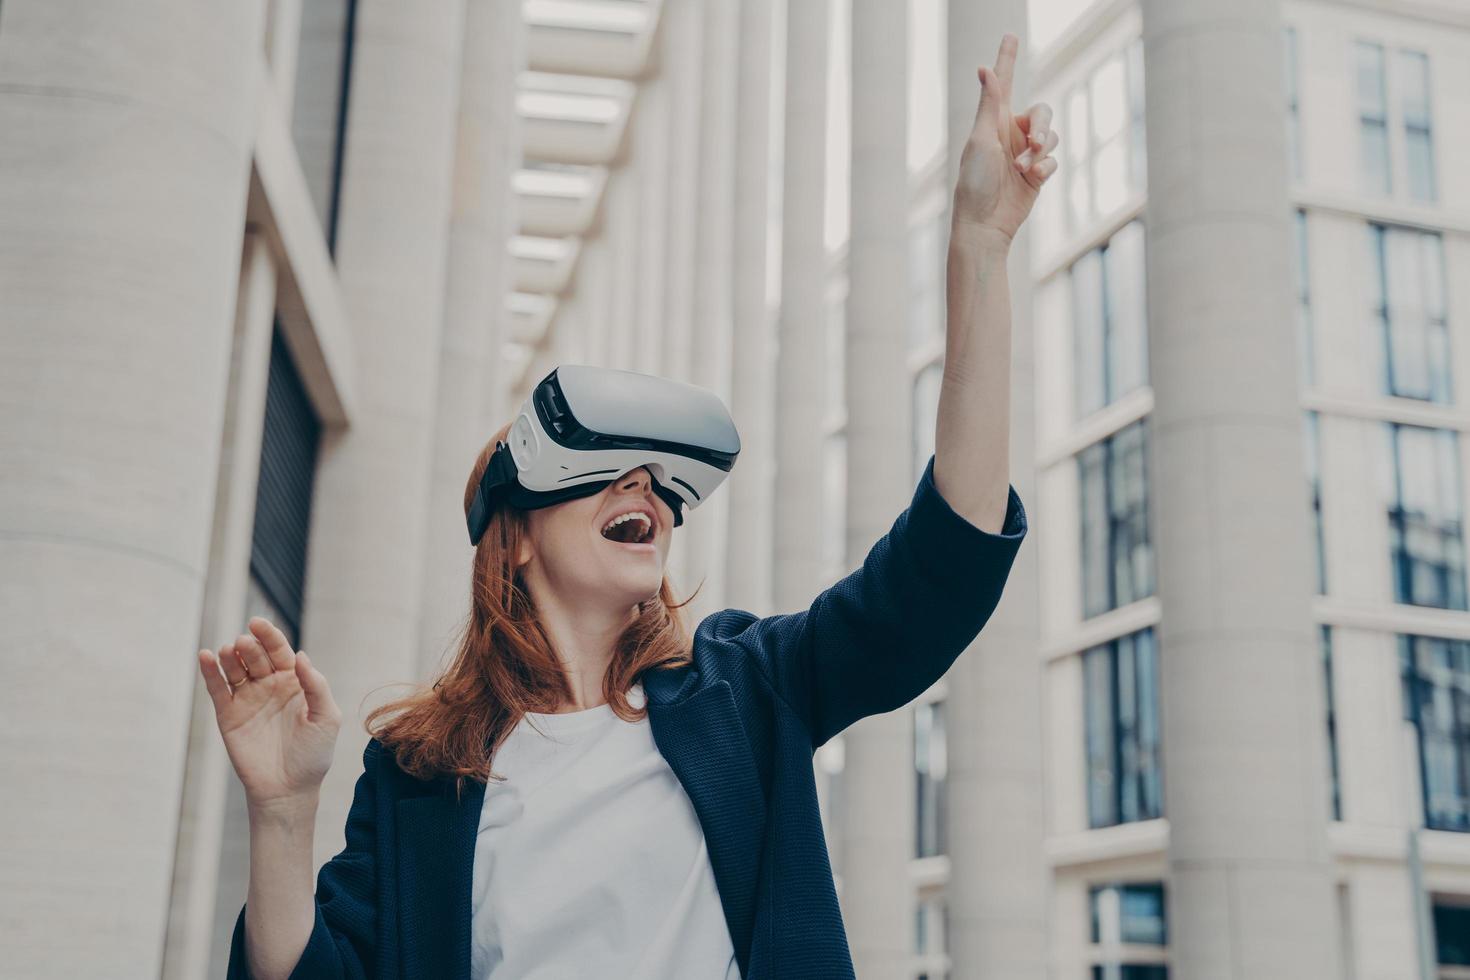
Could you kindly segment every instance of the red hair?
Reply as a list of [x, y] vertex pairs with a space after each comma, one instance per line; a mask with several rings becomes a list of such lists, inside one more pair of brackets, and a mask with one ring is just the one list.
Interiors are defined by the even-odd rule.
[[[490, 770], [493, 753], [526, 712], [552, 712], [573, 698], [563, 667], [535, 612], [534, 604], [514, 561], [527, 530], [527, 512], [506, 504], [496, 508], [473, 556], [470, 608], [454, 659], [433, 683], [371, 711], [364, 724], [370, 734], [395, 753], [400, 769], [421, 779], [453, 775], [457, 795], [467, 780], [501, 779]], [[617, 640], [602, 692], [616, 714], [627, 721], [642, 720], [647, 708], [633, 709], [625, 693], [644, 670], [676, 668], [692, 662], [692, 640], [680, 611], [693, 597], [677, 603], [666, 575], [656, 596], [639, 603], [638, 615]], [[464, 498], [466, 515], [497, 443], [508, 437], [508, 423], [483, 447], [469, 475]]]

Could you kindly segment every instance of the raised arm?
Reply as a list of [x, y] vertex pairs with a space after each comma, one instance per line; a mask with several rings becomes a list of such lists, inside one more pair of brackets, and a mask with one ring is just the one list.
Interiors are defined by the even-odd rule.
[[702, 641], [733, 646], [757, 665], [773, 689], [806, 727], [815, 749], [860, 718], [897, 709], [913, 700], [940, 677], [977, 635], [996, 607], [1028, 523], [1015, 488], [1007, 489], [1007, 510], [999, 532], [984, 531], [957, 514], [936, 488], [933, 478], [935, 459], [931, 456], [909, 505], [870, 550], [861, 566], [822, 592], [805, 611], [759, 618], [746, 610], [728, 609], [704, 619], [699, 628]]
[[737, 646], [759, 666], [770, 685], [809, 729], [814, 749], [863, 716], [891, 711], [911, 701], [942, 675], [982, 629], [998, 603], [1027, 526], [1026, 515], [1008, 474], [1011, 322], [1006, 268], [1012, 240], [1030, 211], [1042, 183], [1056, 170], [1050, 154], [1058, 143], [1045, 104], [1014, 116], [1009, 97], [1019, 41], [1007, 34], [994, 67], [978, 68], [982, 92], [974, 125], [963, 150], [955, 193], [947, 270], [946, 352], [936, 428], [936, 446], [908, 507], [869, 552], [861, 567], [821, 593], [806, 611], [761, 618], [743, 610], [725, 610], [700, 625], [705, 640]]
[[999, 528], [1006, 508], [1010, 418], [1011, 316], [1007, 266], [1012, 240], [1031, 210], [1041, 186], [1057, 167], [1051, 153], [1058, 143], [1049, 106], [1041, 103], [1016, 116], [1009, 103], [1019, 40], [1009, 33], [1003, 38], [995, 66], [978, 68], [982, 91], [975, 120], [962, 154], [954, 196], [946, 282], [946, 347], [936, 426], [934, 477], [937, 487], [959, 514], [986, 531]]

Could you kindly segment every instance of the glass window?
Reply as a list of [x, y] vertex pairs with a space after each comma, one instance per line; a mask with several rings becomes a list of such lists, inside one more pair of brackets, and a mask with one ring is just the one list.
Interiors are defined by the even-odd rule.
[[1084, 617], [1090, 617], [1154, 594], [1154, 563], [1148, 530], [1147, 501], [1146, 421], [1140, 420], [1082, 451], [1078, 456], [1081, 517], [1081, 556]]
[[1167, 980], [1168, 966], [1157, 962], [1136, 962], [1148, 955], [1142, 950], [1129, 951], [1127, 947], [1164, 947], [1167, 943], [1167, 914], [1164, 884], [1160, 883], [1129, 883], [1094, 887], [1090, 890], [1091, 926], [1091, 942], [1109, 951], [1108, 961], [1094, 964], [1090, 973], [1095, 980]]
[[1297, 296], [1297, 315], [1299, 363], [1299, 381], [1303, 387], [1310, 387], [1315, 381], [1315, 357], [1314, 336], [1312, 327], [1308, 227], [1308, 218], [1305, 210], [1299, 208], [1295, 213], [1295, 245], [1294, 268]]
[[1168, 980], [1169, 975], [1167, 966], [1162, 964], [1101, 964], [1092, 966], [1091, 971], [1092, 980]]
[[1399, 51], [1398, 80], [1403, 117], [1407, 170], [1407, 184], [1410, 197], [1416, 201], [1431, 202], [1436, 199], [1436, 180], [1433, 156], [1429, 66], [1427, 55], [1420, 51]]
[[1308, 481], [1308, 490], [1313, 522], [1316, 583], [1317, 594], [1326, 594], [1327, 588], [1320, 460], [1320, 420], [1318, 411], [1308, 410], [1304, 417], [1305, 458]]
[[1359, 41], [1356, 45], [1357, 73], [1357, 95], [1360, 125], [1360, 147], [1363, 187], [1370, 193], [1386, 195], [1391, 191], [1384, 50], [1381, 45]]
[[1294, 27], [1289, 26], [1284, 29], [1283, 36], [1285, 64], [1284, 78], [1286, 91], [1287, 113], [1287, 140], [1290, 174], [1293, 178], [1300, 179], [1302, 175], [1298, 64], [1298, 35]]
[[915, 857], [928, 857], [945, 853], [947, 849], [946, 804], [946, 785], [947, 763], [945, 721], [942, 701], [915, 705], [914, 714], [914, 760], [917, 787]]
[[1079, 419], [1117, 400], [1120, 396], [1147, 383], [1147, 330], [1144, 229], [1141, 222], [1133, 221], [1121, 228], [1108, 243], [1081, 256], [1071, 268], [1074, 325], [1075, 409]]
[[1146, 179], [1141, 43], [1136, 41], [1105, 60], [1091, 75], [1065, 96], [1059, 130], [1064, 134], [1062, 168], [1065, 172], [1070, 226], [1074, 232], [1083, 229], [1094, 219], [1111, 213], [1125, 203], [1131, 191], [1142, 190]]
[[1460, 899], [1464, 904], [1453, 905], [1436, 903], [1433, 910], [1434, 929], [1438, 964], [1442, 966], [1470, 966], [1470, 900]]
[[1418, 734], [1425, 826], [1435, 830], [1470, 831], [1470, 642], [1417, 635], [1399, 635], [1401, 667], [1403, 671], [1407, 713]]
[[1333, 659], [1330, 627], [1319, 623], [1319, 645], [1324, 673], [1330, 781], [1329, 800], [1329, 812], [1333, 820], [1342, 820], [1339, 763], [1336, 734], [1335, 701], [1333, 682]]
[[1389, 454], [1393, 467], [1393, 498], [1389, 502], [1390, 541], [1396, 602], [1450, 609], [1466, 610], [1466, 580], [1461, 508], [1461, 485], [1457, 434], [1451, 430], [1385, 422], [1390, 445]]
[[942, 362], [935, 362], [922, 369], [914, 379], [912, 402], [912, 422], [914, 427], [912, 436], [913, 458], [913, 481], [917, 484], [930, 457], [934, 453], [938, 405], [942, 380]]
[[1085, 695], [1085, 731], [1088, 778], [1089, 825], [1094, 828], [1158, 818], [1163, 811], [1157, 678], [1157, 658], [1153, 629], [1148, 628], [1088, 650], [1083, 655]]
[[1114, 944], [1167, 945], [1165, 893], [1163, 883], [1141, 883], [1092, 887], [1090, 894], [1092, 915], [1091, 941], [1095, 944]]
[[1445, 404], [1452, 400], [1449, 337], [1446, 308], [1442, 240], [1438, 233], [1369, 223], [1370, 256], [1375, 270], [1370, 282], [1372, 309], [1379, 323], [1382, 346], [1381, 386], [1384, 393]]

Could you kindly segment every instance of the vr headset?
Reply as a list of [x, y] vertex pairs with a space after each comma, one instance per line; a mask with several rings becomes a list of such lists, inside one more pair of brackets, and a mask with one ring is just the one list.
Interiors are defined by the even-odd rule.
[[478, 544], [496, 507], [506, 503], [521, 509], [535, 509], [598, 493], [630, 470], [646, 465], [653, 477], [653, 489], [673, 510], [675, 528], [683, 523], [682, 508], [696, 508], [726, 479], [740, 451], [739, 433], [720, 397], [703, 388], [647, 374], [582, 365], [560, 365], [537, 384], [523, 404], [508, 433], [508, 442], [499, 442], [480, 483], [467, 520], [471, 544]]

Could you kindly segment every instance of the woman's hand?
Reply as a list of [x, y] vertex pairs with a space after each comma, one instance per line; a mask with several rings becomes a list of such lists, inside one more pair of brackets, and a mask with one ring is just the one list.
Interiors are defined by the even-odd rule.
[[216, 712], [217, 722], [230, 759], [244, 787], [250, 808], [268, 810], [314, 807], [321, 783], [329, 769], [342, 715], [331, 694], [325, 676], [312, 666], [305, 652], [294, 652], [283, 633], [266, 619], [254, 616], [248, 623], [249, 631], [221, 648], [217, 657], [207, 649], [198, 651], [199, 667]]
[[952, 215], [953, 231], [1008, 246], [1031, 209], [1042, 184], [1058, 167], [1051, 154], [1058, 144], [1058, 136], [1051, 126], [1052, 108], [1040, 102], [1019, 116], [1013, 115], [1009, 99], [1019, 43], [1015, 35], [1004, 35], [994, 69], [982, 65], [977, 71], [983, 89], [974, 124], [961, 156]]

